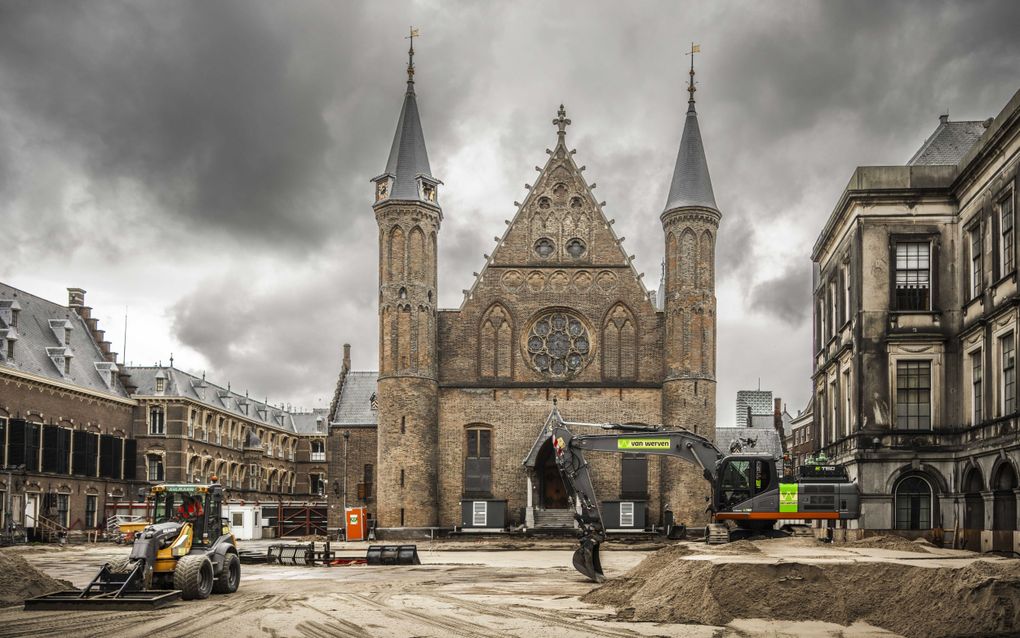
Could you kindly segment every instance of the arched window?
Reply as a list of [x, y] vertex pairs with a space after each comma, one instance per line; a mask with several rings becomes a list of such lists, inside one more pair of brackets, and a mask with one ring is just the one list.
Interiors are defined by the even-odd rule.
[[501, 304], [494, 304], [482, 319], [480, 332], [478, 362], [479, 361], [479, 375], [484, 378], [507, 378], [511, 377], [512, 337], [512, 319], [508, 311]]
[[469, 426], [466, 431], [465, 467], [464, 476], [464, 492], [466, 496], [490, 496], [492, 488], [492, 429], [486, 426]]
[[928, 529], [932, 528], [932, 490], [930, 484], [924, 479], [918, 476], [911, 476], [901, 480], [897, 485], [894, 492], [895, 504], [895, 529], [913, 530]]
[[607, 314], [603, 327], [603, 374], [606, 379], [632, 379], [636, 377], [637, 367], [637, 333], [636, 324], [633, 314], [622, 304], [618, 304]]
[[1014, 491], [1018, 484], [1016, 473], [1010, 463], [1004, 462], [996, 473], [992, 484], [993, 492], [993, 530], [1017, 530], [1017, 503], [1016, 496]]
[[399, 226], [395, 226], [390, 233], [388, 251], [388, 282], [401, 281], [404, 277], [404, 266], [405, 260], [406, 242], [403, 230]]

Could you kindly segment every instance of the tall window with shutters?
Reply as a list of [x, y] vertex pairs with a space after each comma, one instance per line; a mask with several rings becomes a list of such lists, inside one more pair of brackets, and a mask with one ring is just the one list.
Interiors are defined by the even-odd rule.
[[931, 245], [929, 241], [898, 241], [895, 245], [895, 282], [894, 311], [925, 311], [931, 309]]
[[972, 406], [972, 418], [975, 425], [981, 422], [983, 417], [983, 370], [982, 351], [978, 350], [970, 354], [971, 372], [971, 380], [972, 390], [971, 394]]
[[1001, 396], [1002, 416], [1012, 414], [1016, 409], [1015, 335], [1011, 332], [999, 338], [1002, 373], [1001, 382]]
[[982, 292], [983, 288], [982, 249], [982, 226], [979, 224], [969, 231], [970, 263], [970, 298], [972, 299], [980, 296]]
[[1007, 195], [999, 200], [998, 207], [1000, 218], [1000, 231], [1001, 235], [1000, 248], [1000, 276], [1006, 276], [1015, 270], [1015, 249], [1013, 192], [1011, 189]]
[[466, 445], [464, 483], [464, 491], [466, 495], [487, 496], [491, 494], [492, 476], [492, 430], [487, 427], [469, 427], [466, 432]]

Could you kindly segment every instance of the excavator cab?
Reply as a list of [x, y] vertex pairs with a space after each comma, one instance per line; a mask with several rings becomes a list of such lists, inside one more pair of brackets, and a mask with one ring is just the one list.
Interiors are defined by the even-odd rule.
[[770, 456], [760, 455], [729, 455], [718, 462], [718, 474], [719, 479], [714, 486], [714, 512], [735, 511], [750, 511], [752, 502], [759, 496], [775, 491], [779, 480], [775, 459]]

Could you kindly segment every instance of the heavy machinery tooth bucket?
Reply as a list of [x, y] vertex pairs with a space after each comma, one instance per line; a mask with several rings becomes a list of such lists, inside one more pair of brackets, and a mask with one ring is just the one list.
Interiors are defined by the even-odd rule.
[[94, 579], [82, 590], [68, 590], [27, 599], [24, 604], [25, 611], [64, 610], [144, 610], [157, 609], [172, 603], [181, 598], [181, 590], [145, 590], [142, 581], [144, 566], [143, 561], [136, 561], [131, 572], [125, 573], [116, 573], [110, 570], [109, 564], [104, 565]]
[[410, 544], [408, 545], [375, 545], [369, 546], [366, 558], [368, 565], [420, 565], [421, 561], [418, 555], [416, 545]]
[[573, 564], [576, 570], [587, 577], [594, 582], [601, 583], [605, 581], [605, 577], [602, 568], [600, 560], [599, 550], [600, 542], [591, 538], [585, 538], [581, 540], [581, 545], [575, 552], [573, 556]]

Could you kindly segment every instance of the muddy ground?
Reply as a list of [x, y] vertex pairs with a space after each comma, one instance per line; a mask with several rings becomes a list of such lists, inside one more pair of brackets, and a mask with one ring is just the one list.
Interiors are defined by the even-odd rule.
[[[781, 621], [735, 616], [724, 624], [708, 625], [632, 621], [612, 605], [580, 601], [594, 586], [570, 568], [571, 544], [561, 541], [533, 542], [524, 550], [502, 542], [471, 541], [453, 544], [418, 544], [423, 565], [412, 567], [288, 567], [244, 564], [241, 589], [232, 596], [215, 596], [205, 601], [180, 602], [162, 610], [143, 612], [26, 612], [20, 607], [0, 608], [0, 636], [209, 636], [396, 637], [513, 636], [545, 638], [555, 636], [833, 636], [864, 637], [897, 635], [863, 622], [847, 626], [810, 620]], [[820, 564], [874, 562], [927, 567], [966, 567], [979, 557], [966, 552], [926, 548], [921, 552], [852, 545], [830, 546], [803, 539], [755, 542], [753, 549], [716, 551], [702, 544], [690, 544], [689, 550], [698, 560]], [[50, 576], [84, 586], [104, 561], [127, 552], [125, 547], [103, 545], [87, 547], [1, 549], [16, 553]], [[602, 555], [607, 576], [621, 578], [659, 546], [651, 544], [610, 546]], [[337, 546], [342, 555], [363, 555], [365, 545]], [[260, 543], [243, 543], [244, 548], [260, 549]]]

